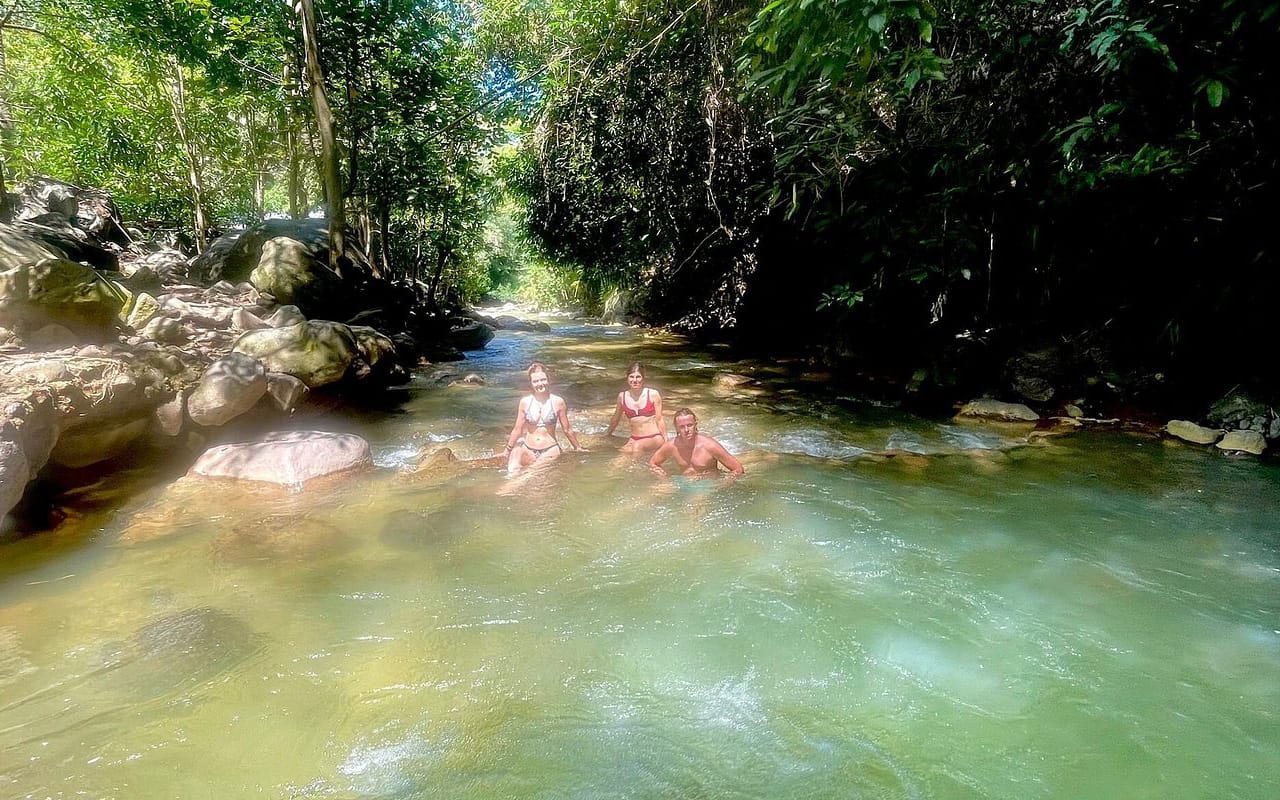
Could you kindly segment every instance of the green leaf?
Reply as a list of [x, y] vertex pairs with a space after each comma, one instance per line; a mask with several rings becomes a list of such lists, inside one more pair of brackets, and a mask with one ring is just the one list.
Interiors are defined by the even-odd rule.
[[1206, 82], [1205, 87], [1205, 92], [1210, 106], [1214, 108], [1220, 107], [1227, 93], [1226, 88], [1222, 82], [1215, 79]]

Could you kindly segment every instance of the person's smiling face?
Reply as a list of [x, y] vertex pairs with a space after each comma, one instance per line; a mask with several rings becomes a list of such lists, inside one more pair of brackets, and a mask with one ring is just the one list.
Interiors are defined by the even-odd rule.
[[540, 371], [536, 371], [530, 375], [531, 386], [535, 394], [541, 394], [547, 391], [549, 383], [548, 377], [545, 372]]
[[627, 381], [631, 390], [638, 391], [643, 388], [644, 380], [644, 376], [638, 372], [632, 372], [627, 375]]

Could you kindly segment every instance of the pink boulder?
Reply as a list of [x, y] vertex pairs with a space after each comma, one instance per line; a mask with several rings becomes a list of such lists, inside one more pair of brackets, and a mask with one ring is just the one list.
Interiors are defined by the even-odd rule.
[[188, 474], [272, 483], [289, 486], [298, 486], [318, 477], [356, 469], [366, 469], [372, 466], [370, 446], [362, 437], [349, 434], [314, 431], [268, 433], [261, 441], [227, 444], [213, 447], [203, 453], [192, 467]]

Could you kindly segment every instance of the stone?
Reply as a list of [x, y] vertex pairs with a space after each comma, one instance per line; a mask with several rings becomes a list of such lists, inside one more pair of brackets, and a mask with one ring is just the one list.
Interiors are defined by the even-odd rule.
[[145, 338], [164, 344], [180, 345], [190, 341], [191, 337], [178, 319], [165, 316], [155, 316], [138, 332]]
[[221, 425], [251, 409], [267, 393], [268, 384], [265, 367], [255, 359], [240, 353], [233, 352], [209, 366], [187, 401], [187, 415], [196, 424], [208, 427]]
[[1260, 456], [1266, 449], [1266, 440], [1261, 433], [1251, 430], [1237, 430], [1228, 432], [1221, 440], [1217, 442], [1216, 447], [1225, 451], [1244, 452]]
[[714, 375], [712, 379], [713, 385], [723, 388], [736, 388], [754, 385], [758, 382], [751, 377], [739, 374], [727, 372], [719, 372]]
[[259, 292], [271, 294], [280, 304], [293, 304], [312, 313], [329, 309], [340, 290], [341, 282], [328, 266], [317, 260], [305, 244], [293, 238], [277, 237], [266, 241], [262, 246], [259, 262], [249, 275], [249, 281]]
[[280, 328], [287, 327], [305, 322], [306, 318], [295, 305], [281, 305], [265, 320], [268, 325], [273, 328]]
[[216, 446], [204, 452], [193, 465], [189, 474], [269, 483], [292, 487], [304, 485], [313, 479], [338, 473], [372, 468], [372, 461], [369, 443], [360, 437], [350, 434], [313, 431], [295, 431], [267, 434], [261, 441]]
[[[38, 327], [54, 321], [80, 333], [102, 334], [113, 329], [123, 304], [119, 291], [90, 268], [61, 258], [46, 258], [41, 261], [0, 269], [0, 317], [9, 325], [25, 324], [31, 327]], [[5, 232], [0, 228], [0, 240]]]
[[964, 417], [1016, 422], [1035, 422], [1039, 420], [1040, 416], [1024, 404], [1002, 402], [987, 398], [972, 400], [961, 408], [957, 416]]
[[27, 337], [27, 348], [34, 351], [41, 351], [56, 350], [69, 347], [73, 347], [78, 344], [77, 338], [73, 332], [64, 326], [52, 323], [30, 333]]
[[286, 414], [291, 414], [302, 402], [310, 391], [304, 382], [291, 375], [274, 372], [267, 372], [267, 393], [272, 403], [277, 409]]
[[450, 327], [446, 339], [447, 344], [462, 351], [483, 349], [494, 336], [494, 330], [487, 325], [468, 318], [457, 318], [450, 321]]
[[231, 324], [234, 329], [241, 331], [257, 330], [267, 328], [272, 326], [249, 311], [243, 308], [237, 308], [232, 311], [231, 318]]
[[1072, 419], [1080, 419], [1084, 417], [1084, 412], [1078, 405], [1072, 404], [1067, 404], [1064, 409], [1068, 417]]
[[160, 305], [158, 300], [150, 294], [145, 292], [140, 292], [135, 297], [126, 319], [126, 324], [135, 331], [141, 331], [151, 319], [155, 317], [160, 311]]
[[373, 328], [365, 326], [348, 326], [356, 340], [360, 355], [359, 367], [356, 377], [376, 385], [385, 386], [406, 383], [410, 377], [407, 369], [400, 363], [395, 346], [391, 339]]
[[[1271, 414], [1267, 406], [1242, 392], [1234, 392], [1214, 403], [1210, 408], [1206, 416], [1209, 422], [1219, 427], [1229, 429], [1248, 427], [1247, 422], [1256, 417], [1268, 418]], [[1240, 422], [1246, 422], [1246, 426], [1241, 426]]]
[[172, 437], [178, 436], [182, 431], [186, 417], [185, 410], [185, 396], [181, 393], [177, 393], [171, 400], [157, 407], [154, 413], [156, 422], [160, 430], [164, 435]]
[[1206, 428], [1188, 420], [1171, 420], [1166, 425], [1164, 429], [1168, 435], [1193, 444], [1208, 445], [1217, 442], [1223, 435], [1223, 430]]
[[61, 466], [77, 469], [114, 458], [124, 452], [147, 428], [150, 422], [148, 418], [120, 419], [109, 419], [87, 424], [78, 425], [63, 432], [59, 438], [50, 458], [52, 462]]
[[235, 343], [234, 350], [260, 360], [268, 371], [285, 373], [301, 379], [311, 389], [341, 380], [359, 353], [355, 338], [348, 326], [331, 321], [315, 320], [287, 327], [245, 332]]
[[0, 384], [0, 518], [7, 514], [21, 498], [28, 483], [46, 463], [58, 439], [57, 416], [53, 393], [45, 387], [31, 389], [11, 384]]

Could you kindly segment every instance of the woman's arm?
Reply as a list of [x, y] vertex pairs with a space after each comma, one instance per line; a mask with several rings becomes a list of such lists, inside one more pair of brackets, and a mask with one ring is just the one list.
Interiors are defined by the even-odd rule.
[[576, 434], [573, 430], [569, 421], [567, 410], [567, 403], [561, 399], [558, 404], [557, 413], [561, 425], [567, 438], [576, 450], [583, 450], [577, 438]]
[[505, 449], [508, 453], [514, 449], [522, 431], [524, 418], [525, 406], [525, 398], [521, 398], [518, 404], [514, 423], [507, 440]]
[[665, 425], [665, 420], [663, 414], [662, 396], [657, 390], [651, 390], [655, 411], [655, 421], [658, 427], [659, 433], [662, 434], [664, 441], [666, 440]]
[[614, 413], [606, 431], [606, 436], [612, 436], [623, 415], [622, 400], [622, 393], [619, 392]]

